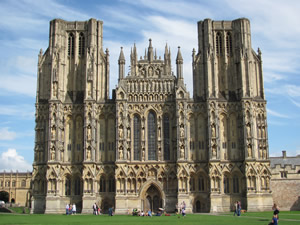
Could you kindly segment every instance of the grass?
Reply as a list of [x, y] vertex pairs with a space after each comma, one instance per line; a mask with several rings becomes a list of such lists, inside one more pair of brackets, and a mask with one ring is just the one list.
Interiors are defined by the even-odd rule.
[[[24, 213], [24, 207], [10, 207], [8, 208], [16, 213], [17, 213], [21, 214]], [[27, 209], [25, 206], [25, 212], [27, 215], [30, 211], [28, 207]]]
[[[241, 217], [234, 216], [230, 213], [218, 214], [188, 214], [184, 219], [181, 215], [179, 219], [176, 215], [172, 215], [169, 217], [165, 216], [157, 217], [153, 216], [152, 218], [121, 215], [117, 215], [110, 217], [107, 215], [96, 216], [92, 215], [75, 215], [71, 216], [61, 215], [46, 215], [36, 214], [32, 215], [28, 214], [0, 214], [0, 224], [13, 225], [22, 224], [32, 224], [36, 225], [43, 224], [64, 224], [81, 225], [85, 224], [94, 225], [104, 224], [111, 225], [153, 225], [151, 224], [160, 225], [160, 224], [167, 225], [193, 225], [197, 224], [206, 225], [233, 225], [237, 224], [248, 225], [267, 225], [271, 220], [272, 216], [272, 212], [262, 212], [252, 213], [248, 213], [242, 214]], [[279, 225], [300, 225], [300, 211], [296, 212], [280, 212], [280, 216]]]

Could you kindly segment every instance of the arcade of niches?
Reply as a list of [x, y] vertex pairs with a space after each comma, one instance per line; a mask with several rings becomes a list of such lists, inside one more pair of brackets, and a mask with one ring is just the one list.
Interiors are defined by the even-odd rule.
[[131, 50], [129, 74], [125, 76], [125, 56], [121, 47], [119, 62], [118, 85], [109, 99], [109, 73], [110, 62], [108, 49], [103, 50], [103, 23], [94, 19], [81, 22], [69, 22], [57, 19], [50, 22], [50, 37], [48, 50], [40, 51], [38, 63], [38, 80], [36, 104], [36, 125], [35, 154], [32, 178], [33, 182], [32, 213], [64, 213], [66, 203], [76, 203], [78, 212], [91, 213], [92, 205], [96, 202], [104, 212], [113, 206], [116, 213], [124, 214], [135, 208], [142, 210], [164, 208], [169, 212], [174, 212], [176, 205], [185, 202], [187, 212], [223, 212], [232, 210], [234, 202], [241, 201], [243, 207], [249, 211], [270, 210], [273, 203], [270, 182], [271, 177], [268, 144], [266, 105], [264, 94], [261, 52], [252, 50], [251, 43], [250, 21], [244, 18], [231, 21], [213, 21], [209, 19], [198, 22], [198, 50], [192, 50], [193, 84], [194, 88], [192, 99], [184, 83], [183, 59], [179, 46], [176, 59], [176, 76], [171, 69], [171, 49], [166, 45], [163, 58], [157, 55], [150, 38], [148, 48], [144, 55], [139, 57], [135, 43]]

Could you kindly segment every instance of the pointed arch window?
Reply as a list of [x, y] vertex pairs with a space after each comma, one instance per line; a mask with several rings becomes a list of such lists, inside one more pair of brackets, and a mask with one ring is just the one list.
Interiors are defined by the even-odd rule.
[[100, 190], [98, 191], [102, 192], [105, 192], [106, 190], [106, 181], [104, 176], [103, 175], [100, 179]]
[[68, 178], [66, 178], [65, 181], [65, 195], [67, 196], [71, 195], [71, 180]]
[[74, 56], [74, 43], [75, 45], [74, 40], [74, 34], [72, 33], [70, 33], [68, 39], [68, 56]]
[[152, 111], [150, 111], [148, 115], [148, 160], [155, 160], [156, 158], [156, 122], [155, 113]]
[[233, 193], [239, 193], [239, 178], [236, 176], [234, 176], [233, 179]]
[[229, 178], [225, 175], [223, 180], [224, 192], [225, 193], [229, 193]]
[[216, 51], [217, 55], [222, 55], [222, 39], [221, 34], [219, 31], [216, 35]]
[[231, 56], [232, 54], [232, 37], [230, 32], [227, 32], [226, 37], [226, 51], [228, 56]]
[[75, 195], [80, 195], [81, 193], [81, 183], [80, 178], [76, 178], [74, 181], [75, 191]]
[[79, 56], [84, 56], [85, 42], [85, 38], [83, 33], [80, 33], [79, 38], [79, 46], [78, 50]]
[[134, 118], [133, 122], [134, 124], [134, 160], [140, 160], [140, 156], [141, 140], [141, 121], [138, 115], [135, 115]]
[[168, 115], [164, 115], [163, 120], [163, 129], [164, 145], [164, 160], [170, 160], [170, 131], [169, 127], [170, 123], [169, 117]]
[[204, 191], [205, 190], [204, 181], [204, 177], [203, 176], [199, 176], [198, 179], [198, 190], [200, 191]]

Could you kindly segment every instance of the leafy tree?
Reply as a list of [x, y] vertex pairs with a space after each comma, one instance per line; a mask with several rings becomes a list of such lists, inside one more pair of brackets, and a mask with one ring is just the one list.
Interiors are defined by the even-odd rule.
[[0, 191], [0, 200], [5, 201], [3, 202], [8, 202], [9, 200], [9, 193], [5, 191]]

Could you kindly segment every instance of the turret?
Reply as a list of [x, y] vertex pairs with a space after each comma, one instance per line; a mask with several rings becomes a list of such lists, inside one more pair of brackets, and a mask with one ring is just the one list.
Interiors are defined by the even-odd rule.
[[180, 45], [178, 48], [177, 59], [176, 57], [177, 72], [177, 79], [183, 79], [183, 60], [180, 49]]
[[149, 40], [148, 55], [148, 59], [150, 62], [153, 61], [153, 52], [152, 41], [150, 38]]
[[125, 74], [125, 59], [123, 51], [123, 47], [121, 47], [120, 55], [119, 58], [118, 62], [119, 66], [119, 81], [123, 79]]

